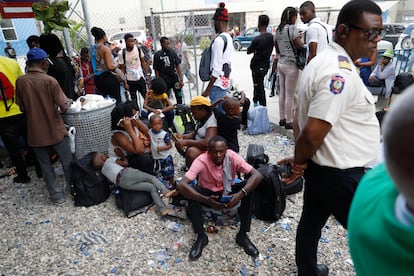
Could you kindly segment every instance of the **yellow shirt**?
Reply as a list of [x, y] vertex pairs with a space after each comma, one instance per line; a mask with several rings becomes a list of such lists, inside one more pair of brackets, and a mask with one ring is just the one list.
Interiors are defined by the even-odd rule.
[[[4, 74], [9, 80], [15, 89], [16, 84], [16, 80], [19, 76], [23, 75], [22, 71], [19, 65], [16, 60], [0, 56], [0, 72]], [[4, 118], [20, 114], [22, 114], [19, 107], [16, 103], [15, 94], [12, 99], [7, 100], [7, 104], [10, 108], [9, 111], [6, 111], [6, 107], [4, 103], [3, 99], [0, 99], [0, 118]]]

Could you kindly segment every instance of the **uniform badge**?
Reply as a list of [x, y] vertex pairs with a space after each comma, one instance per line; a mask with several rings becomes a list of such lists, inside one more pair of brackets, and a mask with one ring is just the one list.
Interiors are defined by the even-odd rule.
[[330, 85], [330, 91], [334, 94], [340, 94], [343, 90], [345, 82], [345, 80], [342, 76], [336, 75], [332, 77]]
[[339, 55], [338, 58], [339, 68], [343, 69], [347, 69], [351, 71], [352, 71], [352, 67], [350, 62], [349, 61], [348, 57]]

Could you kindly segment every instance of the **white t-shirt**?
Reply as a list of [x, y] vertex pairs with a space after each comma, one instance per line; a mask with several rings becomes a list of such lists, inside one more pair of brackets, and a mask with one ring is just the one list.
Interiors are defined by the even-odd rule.
[[217, 127], [217, 121], [214, 115], [214, 113], [212, 113], [212, 114], [207, 120], [202, 127], [200, 127], [197, 131], [195, 136], [195, 140], [200, 140], [205, 138], [207, 129], [211, 127]]
[[323, 22], [318, 18], [313, 18], [308, 24], [308, 29], [306, 30], [305, 39], [305, 43], [309, 46], [310, 43], [317, 43], [317, 49], [316, 54], [319, 54], [322, 50], [326, 48], [331, 41], [332, 43], [332, 32], [331, 27]]
[[123, 50], [119, 51], [118, 54], [118, 63], [122, 65], [125, 64], [126, 72], [126, 76], [127, 80], [132, 81], [137, 81], [144, 77], [143, 68], [142, 70], [141, 62], [141, 58], [144, 58], [144, 54], [143, 54], [142, 50], [138, 50], [138, 49], [135, 45], [132, 50], [133, 51], [129, 51], [125, 49], [125, 57], [126, 61], [124, 61], [123, 54]]
[[[217, 36], [212, 46], [212, 54], [210, 67], [212, 71], [212, 76], [217, 78], [213, 86], [217, 86], [225, 90], [229, 88], [230, 82], [230, 77], [225, 77], [223, 70], [223, 65], [227, 63], [230, 67], [232, 55], [234, 48], [232, 44], [232, 39], [230, 35], [226, 32], [224, 32]], [[224, 35], [227, 39], [227, 45], [226, 49], [223, 54], [224, 44], [224, 39], [219, 35]]]
[[101, 170], [102, 174], [109, 180], [114, 184], [116, 184], [118, 175], [118, 174], [125, 168], [120, 165], [116, 163], [117, 157], [109, 157], [105, 162]]

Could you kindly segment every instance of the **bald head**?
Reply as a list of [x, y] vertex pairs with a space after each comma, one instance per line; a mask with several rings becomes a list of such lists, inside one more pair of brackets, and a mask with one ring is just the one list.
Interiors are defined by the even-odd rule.
[[414, 86], [410, 86], [394, 103], [391, 107], [385, 119], [383, 127], [384, 149], [386, 164], [388, 171], [398, 190], [403, 194], [411, 208], [414, 209], [414, 138], [414, 113], [412, 112], [414, 104]]

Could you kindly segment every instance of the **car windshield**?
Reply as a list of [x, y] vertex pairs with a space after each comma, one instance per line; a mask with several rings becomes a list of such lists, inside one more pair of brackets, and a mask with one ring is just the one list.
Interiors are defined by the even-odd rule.
[[408, 25], [406, 29], [405, 29], [403, 33], [409, 35], [411, 34], [411, 32], [414, 28], [414, 24], [410, 24], [412, 25]]

